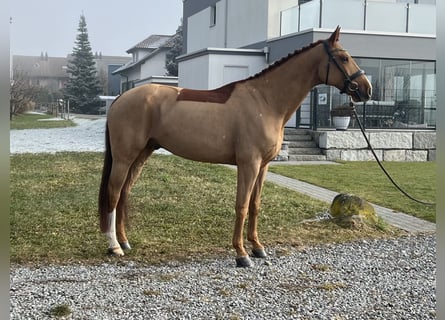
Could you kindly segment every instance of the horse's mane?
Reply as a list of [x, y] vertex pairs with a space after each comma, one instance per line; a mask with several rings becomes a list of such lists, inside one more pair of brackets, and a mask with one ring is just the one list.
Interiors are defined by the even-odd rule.
[[268, 73], [281, 65], [293, 57], [314, 47], [321, 43], [324, 40], [319, 40], [309, 45], [295, 51], [277, 61], [253, 76], [238, 81], [232, 82], [215, 89], [211, 90], [202, 90], [182, 89], [179, 93], [176, 100], [179, 101], [191, 101], [200, 102], [221, 103], [225, 103], [230, 97], [237, 84], [243, 83], [247, 81], [261, 77], [263, 75]]
[[281, 65], [293, 57], [311, 49], [316, 46], [323, 42], [323, 40], [319, 40], [317, 41], [312, 43], [299, 49], [298, 49], [284, 57], [279, 60], [275, 61], [275, 62], [256, 74], [251, 76], [248, 78], [239, 81], [239, 82], [243, 82], [249, 80], [257, 78], [267, 73], [268, 73]]

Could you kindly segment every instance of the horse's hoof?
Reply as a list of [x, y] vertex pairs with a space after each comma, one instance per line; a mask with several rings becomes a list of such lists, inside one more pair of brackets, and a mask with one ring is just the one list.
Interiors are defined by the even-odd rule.
[[255, 258], [266, 258], [267, 256], [267, 255], [264, 249], [263, 248], [259, 248], [257, 249], [252, 249], [252, 253]]
[[239, 267], [251, 267], [254, 265], [248, 256], [243, 256], [245, 257], [240, 257], [236, 258], [236, 266]]
[[108, 248], [108, 253], [109, 255], [119, 257], [124, 256], [124, 253], [122, 249], [120, 248], [122, 247], [118, 247], [114, 248]]
[[121, 242], [119, 243], [122, 250], [131, 250], [131, 247], [128, 241], [126, 242]]

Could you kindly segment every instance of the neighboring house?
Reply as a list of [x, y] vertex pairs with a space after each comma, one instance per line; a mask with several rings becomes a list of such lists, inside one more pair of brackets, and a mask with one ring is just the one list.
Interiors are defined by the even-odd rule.
[[112, 72], [112, 74], [121, 76], [121, 91], [123, 92], [131, 88], [139, 86], [148, 83], [156, 83], [176, 86], [178, 77], [167, 76], [167, 71], [165, 67], [166, 54], [172, 46], [170, 41], [173, 36], [167, 35], [150, 35], [150, 36], [126, 51], [128, 53], [132, 55], [132, 60], [126, 64]]
[[[366, 115], [365, 124], [367, 128], [391, 128], [398, 124], [403, 127], [436, 128], [436, 9], [435, 0], [315, 0], [309, 1], [287, 0], [183, 0], [183, 24], [184, 54], [179, 57], [179, 86], [200, 89], [211, 89], [233, 81], [253, 75], [279, 59], [300, 48], [318, 40], [327, 38], [338, 24], [342, 27], [341, 42], [365, 71], [373, 86], [373, 99], [365, 105]], [[344, 103], [348, 100], [334, 88], [320, 85], [313, 90], [286, 126], [315, 129], [331, 127], [330, 109]]]
[[[41, 56], [31, 56], [13, 55], [13, 70], [21, 71], [25, 73], [31, 84], [47, 88], [50, 93], [54, 93], [59, 92], [64, 86], [69, 77], [67, 71], [67, 67], [70, 56], [64, 57], [52, 57], [42, 53]], [[109, 95], [117, 95], [120, 91], [120, 77], [112, 74], [113, 71], [128, 62], [132, 58], [128, 57], [112, 56], [107, 56], [100, 54], [96, 54], [94, 59], [96, 63], [97, 73], [100, 82], [104, 89], [104, 94]]]
[[104, 94], [110, 96], [117, 96], [120, 92], [120, 83], [121, 79], [120, 76], [113, 74], [115, 70], [121, 67], [130, 61], [131, 61], [131, 57], [127, 56], [108, 56], [95, 53], [95, 59], [98, 77], [101, 84], [104, 88]]
[[67, 72], [66, 73], [67, 58], [63, 57], [50, 57], [46, 54], [41, 53], [41, 56], [33, 56], [13, 55], [13, 71], [19, 71], [24, 72], [27, 77], [29, 78], [30, 84], [47, 88], [49, 92], [55, 92], [62, 89], [69, 76]]

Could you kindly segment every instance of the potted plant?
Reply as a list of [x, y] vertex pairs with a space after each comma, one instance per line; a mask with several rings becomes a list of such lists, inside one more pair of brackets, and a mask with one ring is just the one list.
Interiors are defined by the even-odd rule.
[[334, 126], [337, 130], [347, 130], [348, 126], [349, 126], [350, 120], [352, 114], [352, 110], [351, 106], [347, 105], [341, 105], [334, 107], [331, 111], [331, 115]]

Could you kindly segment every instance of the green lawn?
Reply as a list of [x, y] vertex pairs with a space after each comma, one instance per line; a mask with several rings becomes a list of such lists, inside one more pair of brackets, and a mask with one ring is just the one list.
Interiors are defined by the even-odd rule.
[[54, 116], [41, 114], [29, 114], [25, 113], [20, 115], [14, 116], [10, 123], [10, 129], [38, 129], [55, 128], [75, 126], [75, 123], [71, 120], [46, 120], [55, 118]]
[[[107, 242], [98, 227], [97, 201], [102, 165], [102, 153], [58, 153], [54, 154], [28, 154], [11, 156], [10, 193], [10, 257], [12, 263], [53, 263], [88, 262], [95, 263], [110, 259], [106, 254]], [[236, 172], [223, 166], [192, 162], [173, 156], [154, 155], [149, 160], [130, 197], [130, 227], [127, 234], [134, 249], [123, 258], [151, 263], [175, 259], [179, 260], [201, 256], [208, 257], [235, 253], [230, 246], [234, 220], [234, 208]], [[305, 219], [311, 218], [328, 209], [329, 205], [267, 182], [263, 194], [263, 203], [259, 223], [259, 234], [265, 245], [304, 246], [320, 243], [345, 241], [364, 238], [393, 236], [400, 233], [391, 228], [380, 230], [366, 227], [358, 230], [344, 229], [331, 222], [315, 223], [300, 223]]]
[[[436, 222], [435, 207], [419, 204], [405, 197], [400, 191], [395, 188], [384, 174], [376, 162], [369, 162], [343, 162], [339, 165], [275, 165], [270, 167], [269, 171], [311, 183], [341, 193], [351, 193], [362, 197], [371, 202], [396, 210], [404, 212], [429, 221]], [[436, 190], [436, 162], [383, 162], [384, 166], [398, 184], [414, 197], [424, 201], [435, 202]]]

